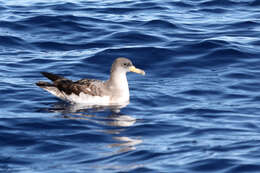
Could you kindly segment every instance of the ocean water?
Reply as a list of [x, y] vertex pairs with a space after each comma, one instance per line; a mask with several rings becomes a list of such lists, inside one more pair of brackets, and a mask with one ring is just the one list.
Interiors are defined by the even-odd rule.
[[[260, 2], [256, 0], [167, 0], [163, 1], [153, 0], [109, 0], [105, 1], [93, 0], [55, 0], [51, 1], [37, 0], [9, 0], [0, 2], [0, 159], [0, 173], [75, 173], [98, 172], [106, 173], [129, 172], [220, 173], [260, 173], [260, 12]], [[136, 67], [146, 70], [146, 76], [129, 73], [128, 75], [131, 97], [130, 103], [117, 114], [107, 108], [93, 108], [79, 107], [63, 102], [39, 88], [34, 83], [40, 80], [46, 80], [39, 72], [44, 71], [51, 72], [76, 80], [83, 78], [96, 78], [105, 81], [109, 76], [110, 65], [116, 57], [126, 57], [131, 59]]]

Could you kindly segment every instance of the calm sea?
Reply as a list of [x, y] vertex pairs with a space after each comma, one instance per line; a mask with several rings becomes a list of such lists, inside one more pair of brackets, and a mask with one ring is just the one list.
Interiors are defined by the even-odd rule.
[[[122, 0], [51, 0], [7, 0], [0, 3], [0, 172], [7, 173], [85, 173], [89, 172], [102, 173], [126, 172], [131, 173], [139, 172], [200, 173], [260, 173], [260, 0], [254, 0]], [[128, 74], [131, 97], [130, 104], [121, 109], [120, 113], [115, 113], [108, 108], [93, 108], [79, 107], [65, 103], [39, 88], [34, 83], [45, 78], [39, 72], [44, 71], [60, 74], [73, 80], [84, 78], [96, 78], [105, 81], [109, 76], [111, 64], [116, 57], [129, 57], [137, 67], [145, 70], [147, 75]]]

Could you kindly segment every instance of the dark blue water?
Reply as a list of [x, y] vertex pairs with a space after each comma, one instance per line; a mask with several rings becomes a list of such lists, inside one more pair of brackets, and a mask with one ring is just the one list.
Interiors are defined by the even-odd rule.
[[[106, 1], [55, 0], [50, 2], [42, 0], [31, 1], [27, 0], [10, 0], [0, 2], [0, 165], [0, 172], [42, 173], [131, 172], [157, 172], [196, 173], [208, 172], [225, 173], [260, 173], [260, 2], [256, 0], [215, 0], [159, 1], [155, 0], [139, 1], [114, 0]], [[115, 115], [110, 109], [80, 108], [65, 103], [37, 87], [34, 83], [44, 79], [39, 72], [44, 71], [56, 73], [74, 80], [82, 78], [95, 78], [103, 80], [108, 79], [110, 66], [114, 59], [121, 56], [130, 58], [136, 66], [145, 70], [147, 75], [143, 77], [135, 74], [128, 75], [132, 102]]]

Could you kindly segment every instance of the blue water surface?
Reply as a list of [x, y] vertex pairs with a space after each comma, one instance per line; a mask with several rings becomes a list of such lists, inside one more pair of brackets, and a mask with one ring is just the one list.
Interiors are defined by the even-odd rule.
[[[0, 173], [75, 173], [98, 172], [106, 173], [123, 172], [132, 172], [217, 173], [260, 173], [260, 34], [260, 1], [256, 0], [144, 0], [109, 0], [105, 1], [95, 0], [55, 0], [51, 1], [37, 0], [9, 0], [0, 2], [0, 159]], [[84, 78], [96, 78], [105, 81], [109, 76], [110, 66], [116, 57], [126, 57], [132, 60], [136, 67], [144, 69], [147, 75], [128, 74], [131, 97], [131, 103], [116, 113], [107, 108], [83, 108], [63, 102], [36, 86], [35, 82], [46, 79], [39, 72], [44, 71], [60, 74], [73, 80]]]

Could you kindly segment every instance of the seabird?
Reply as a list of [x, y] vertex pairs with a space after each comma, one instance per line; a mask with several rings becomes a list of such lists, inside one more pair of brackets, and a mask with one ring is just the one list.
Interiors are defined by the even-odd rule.
[[61, 99], [73, 103], [93, 105], [120, 105], [129, 102], [129, 90], [128, 83], [126, 75], [127, 72], [133, 72], [145, 75], [144, 71], [135, 67], [129, 59], [125, 58], [117, 58], [113, 63], [111, 68], [110, 77], [107, 81], [103, 81], [94, 79], [82, 79], [74, 82], [68, 79], [51, 73], [45, 72], [41, 72], [43, 76], [47, 77], [52, 83], [40, 81], [35, 84], [40, 87]]

